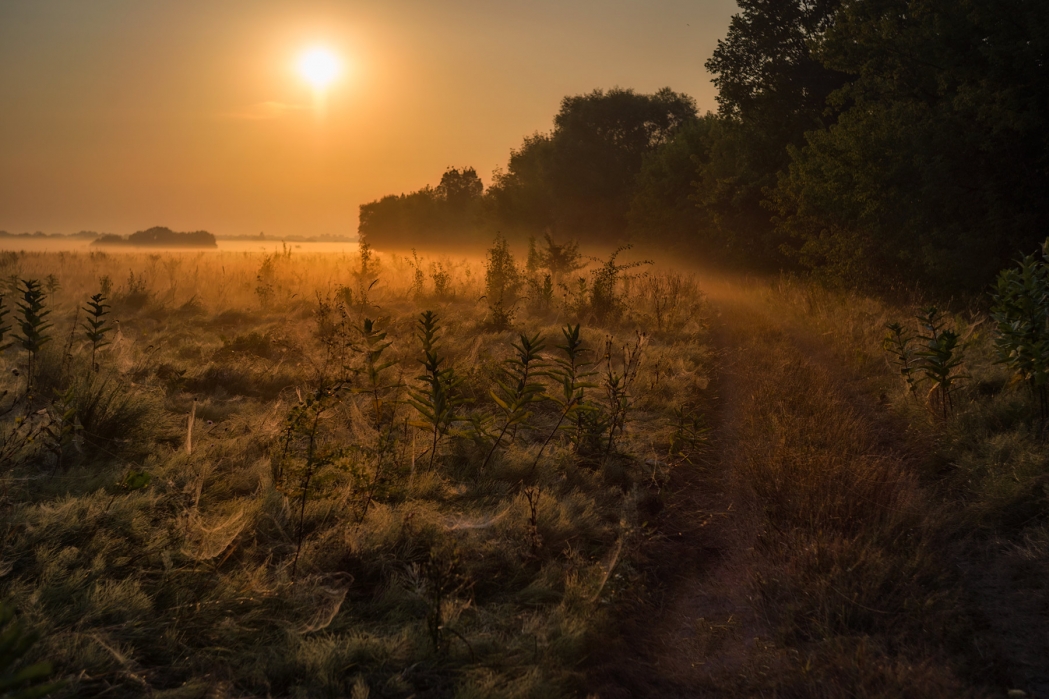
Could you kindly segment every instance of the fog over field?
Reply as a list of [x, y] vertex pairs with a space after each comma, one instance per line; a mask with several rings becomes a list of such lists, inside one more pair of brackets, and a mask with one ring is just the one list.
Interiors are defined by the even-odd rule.
[[1049, 79], [1049, 3], [1020, 0], [744, 0], [456, 3], [236, 0], [220, 3], [4, 0], [0, 11], [0, 491], [0, 699], [317, 697], [464, 698], [780, 697], [1049, 698]]

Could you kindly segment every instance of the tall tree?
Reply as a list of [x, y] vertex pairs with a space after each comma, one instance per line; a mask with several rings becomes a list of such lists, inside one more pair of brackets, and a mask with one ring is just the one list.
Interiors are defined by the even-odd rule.
[[727, 36], [721, 40], [706, 67], [713, 75], [718, 91], [719, 115], [722, 119], [719, 136], [711, 142], [709, 154], [697, 171], [695, 200], [719, 229], [720, 238], [735, 251], [758, 255], [763, 262], [779, 262], [778, 248], [785, 238], [776, 235], [769, 210], [762, 204], [766, 194], [789, 164], [788, 146], [804, 144], [804, 133], [833, 122], [837, 111], [828, 108], [827, 97], [847, 82], [848, 72], [824, 65], [814, 51], [832, 24], [842, 0], [737, 0], [741, 11], [732, 18]]
[[649, 95], [618, 88], [607, 91], [597, 90], [588, 94], [565, 97], [550, 134], [537, 134], [527, 139], [521, 149], [512, 153], [507, 171], [498, 175], [491, 192], [497, 215], [508, 226], [549, 227], [564, 235], [581, 238], [604, 239], [620, 237], [625, 233], [627, 212], [644, 156], [667, 142], [678, 129], [696, 118], [696, 106], [691, 98], [666, 88]]
[[483, 238], [482, 229], [483, 184], [473, 167], [460, 168], [448, 168], [436, 187], [427, 186], [409, 194], [389, 195], [377, 201], [360, 205], [358, 233], [374, 245], [406, 248], [423, 244], [433, 246], [455, 245], [467, 242], [478, 242]]
[[801, 239], [800, 254], [809, 266], [833, 270], [839, 277], [876, 279], [923, 276], [944, 286], [980, 289], [1020, 249], [1033, 249], [1044, 236], [1049, 204], [1049, 81], [1045, 78], [1049, 55], [1049, 4], [1035, 0], [850, 0], [821, 40], [818, 55], [830, 68], [855, 74], [857, 78], [830, 98], [846, 110], [835, 124], [809, 134], [803, 148], [793, 149], [791, 169], [773, 196], [783, 229]]

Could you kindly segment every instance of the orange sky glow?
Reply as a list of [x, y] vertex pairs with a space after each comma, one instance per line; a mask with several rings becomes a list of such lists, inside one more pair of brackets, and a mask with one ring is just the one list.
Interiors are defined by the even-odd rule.
[[[388, 194], [411, 191], [436, 182], [448, 166], [474, 166], [486, 182], [527, 134], [549, 129], [562, 96], [617, 86], [650, 92], [664, 86], [694, 96], [702, 111], [716, 108], [710, 76], [703, 67], [736, 7], [733, 0], [564, 2], [274, 1], [2, 0], [0, 14], [0, 230], [74, 233], [83, 229], [124, 234], [156, 225], [228, 235], [355, 235], [358, 205]], [[304, 53], [321, 47], [338, 62], [328, 83], [303, 74]]]

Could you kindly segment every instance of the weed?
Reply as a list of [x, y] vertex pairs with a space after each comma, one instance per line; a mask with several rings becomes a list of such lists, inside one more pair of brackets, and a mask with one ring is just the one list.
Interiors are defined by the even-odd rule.
[[578, 440], [583, 415], [594, 410], [585, 399], [585, 390], [597, 386], [587, 380], [595, 374], [587, 370], [592, 364], [584, 360], [588, 351], [583, 345], [580, 335], [580, 325], [567, 325], [561, 330], [566, 343], [558, 346], [564, 356], [555, 357], [553, 366], [547, 373], [556, 383], [560, 391], [552, 391], [549, 396], [560, 408], [558, 419], [540, 447], [531, 468], [533, 473], [548, 444], [564, 424], [575, 424], [576, 439]]
[[72, 386], [54, 400], [48, 410], [49, 422], [42, 429], [45, 445], [55, 458], [55, 465], [56, 471], [66, 466], [71, 452], [81, 450], [78, 443], [82, 427], [77, 417], [77, 410], [75, 388]]
[[424, 366], [424, 373], [415, 378], [421, 385], [410, 392], [409, 402], [416, 410], [421, 418], [417, 425], [429, 429], [432, 434], [429, 468], [433, 468], [440, 439], [444, 437], [452, 426], [460, 420], [456, 409], [466, 401], [457, 395], [460, 382], [453, 367], [441, 368], [444, 359], [440, 354], [437, 344], [440, 329], [438, 317], [431, 311], [424, 311], [418, 321], [418, 335], [423, 351], [423, 357], [419, 362]]
[[935, 308], [930, 307], [917, 317], [923, 333], [917, 338], [924, 346], [914, 354], [919, 360], [918, 368], [931, 386], [929, 394], [930, 400], [935, 394], [939, 399], [942, 415], [945, 420], [953, 409], [952, 389], [957, 381], [968, 377], [957, 372], [963, 360], [961, 349], [958, 344], [959, 336], [956, 332], [944, 328], [941, 313]]
[[112, 328], [108, 326], [107, 317], [110, 305], [106, 303], [106, 298], [101, 292], [92, 296], [84, 310], [88, 315], [83, 326], [85, 337], [91, 344], [91, 366], [93, 370], [98, 371], [99, 367], [96, 361], [97, 350], [111, 343], [105, 339], [106, 334], [111, 332]]
[[[559, 244], [555, 242], [550, 234], [546, 233], [544, 237], [547, 248], [537, 255], [537, 267], [548, 269], [554, 283], [559, 283], [564, 277], [586, 267], [576, 241], [569, 241]], [[530, 250], [530, 260], [532, 251], [534, 245]]]
[[22, 334], [18, 339], [21, 346], [26, 352], [27, 359], [26, 386], [27, 395], [31, 390], [33, 381], [37, 355], [43, 346], [51, 340], [47, 332], [52, 326], [46, 319], [51, 313], [45, 306], [46, 298], [38, 280], [21, 280], [22, 292], [22, 301], [18, 304], [21, 317], [20, 323]]
[[605, 451], [605, 457], [614, 452], [616, 439], [622, 435], [628, 419], [633, 397], [631, 391], [641, 365], [644, 349], [648, 341], [647, 334], [637, 332], [633, 346], [624, 346], [621, 363], [618, 372], [615, 366], [613, 341], [611, 337], [606, 340], [605, 357], [605, 369], [602, 385], [606, 394], [608, 407], [607, 416], [607, 441]]
[[345, 448], [322, 437], [321, 423], [337, 399], [337, 389], [319, 389], [312, 395], [291, 409], [286, 419], [280, 464], [275, 469], [281, 476], [279, 484], [281, 491], [298, 505], [298, 518], [295, 555], [292, 562], [291, 579], [295, 580], [305, 534], [305, 516], [307, 503], [313, 493], [310, 488], [316, 486], [315, 481], [325, 468], [337, 464], [345, 455]]
[[883, 341], [883, 349], [892, 356], [894, 365], [905, 383], [910, 394], [916, 396], [918, 385], [916, 351], [912, 345], [914, 336], [897, 321], [886, 325], [887, 334]]
[[618, 247], [604, 263], [593, 257], [593, 261], [602, 263], [600, 267], [591, 273], [592, 281], [589, 301], [590, 309], [599, 321], [616, 320], [622, 312], [623, 302], [618, 292], [618, 285], [622, 281], [630, 277], [623, 272], [646, 265], [651, 265], [652, 261], [638, 261], [622, 264], [617, 263], [618, 255], [632, 248], [631, 244]]
[[1015, 379], [1025, 382], [1037, 398], [1041, 421], [1049, 420], [1049, 239], [1043, 246], [1041, 261], [1033, 255], [1025, 256], [1017, 268], [1004, 270], [999, 274], [993, 298], [992, 318], [996, 321], [998, 335], [995, 344], [999, 360], [1013, 372]]
[[6, 305], [4, 295], [0, 294], [0, 352], [2, 352], [11, 346], [13, 343], [9, 341], [5, 343], [5, 338], [9, 337], [13, 327], [6, 321], [7, 317], [10, 313], [10, 309]]
[[427, 558], [420, 566], [422, 592], [427, 602], [426, 627], [435, 654], [443, 655], [446, 649], [446, 635], [451, 629], [446, 625], [445, 606], [448, 599], [462, 590], [465, 585], [461, 570], [461, 560], [460, 553], [454, 545], [444, 545], [436, 544], [431, 547]]
[[376, 432], [376, 445], [374, 449], [375, 465], [370, 482], [363, 489], [363, 495], [358, 520], [362, 520], [375, 496], [377, 487], [381, 481], [386, 463], [394, 451], [396, 439], [393, 409], [393, 401], [389, 399], [390, 395], [401, 387], [400, 382], [391, 382], [385, 376], [397, 363], [392, 360], [383, 360], [382, 355], [393, 344], [387, 339], [387, 332], [379, 330], [374, 321], [366, 318], [358, 329], [363, 345], [359, 350], [364, 357], [366, 384], [354, 392], [367, 394], [370, 400], [372, 425]]
[[526, 424], [528, 419], [532, 414], [531, 407], [545, 398], [543, 385], [536, 380], [542, 373], [544, 366], [539, 355], [546, 347], [537, 333], [532, 338], [522, 334], [513, 346], [516, 355], [504, 362], [504, 379], [496, 381], [496, 387], [489, 392], [502, 414], [502, 426], [478, 471], [479, 476], [484, 471], [508, 431], [513, 428], [516, 434], [517, 428]]
[[929, 307], [916, 317], [920, 333], [913, 335], [899, 323], [890, 323], [885, 326], [888, 332], [882, 343], [883, 350], [891, 355], [893, 363], [912, 395], [917, 395], [917, 389], [922, 382], [928, 382], [930, 386], [927, 396], [927, 401], [939, 403], [939, 411], [945, 420], [953, 410], [952, 391], [958, 381], [969, 377], [958, 372], [963, 360], [962, 348], [959, 344], [960, 336], [954, 331], [945, 328], [942, 315], [938, 309]]
[[517, 296], [521, 281], [521, 276], [505, 238], [498, 236], [487, 254], [485, 285], [485, 297], [488, 307], [487, 326], [496, 331], [506, 330], [512, 325]]
[[437, 262], [430, 265], [430, 276], [434, 286], [434, 294], [436, 298], [441, 300], [449, 298], [451, 294], [451, 288], [450, 286], [451, 278], [449, 273], [441, 262]]
[[529, 545], [529, 556], [534, 559], [538, 558], [540, 550], [542, 547], [542, 537], [539, 531], [539, 520], [538, 513], [542, 489], [538, 486], [529, 486], [524, 489], [524, 495], [528, 504], [527, 538]]

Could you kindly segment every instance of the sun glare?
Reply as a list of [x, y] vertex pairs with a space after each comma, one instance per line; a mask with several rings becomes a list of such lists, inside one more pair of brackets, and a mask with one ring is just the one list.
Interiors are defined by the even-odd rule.
[[324, 89], [338, 77], [341, 71], [341, 62], [335, 54], [325, 48], [315, 47], [302, 54], [298, 62], [298, 68], [301, 75], [318, 90]]

